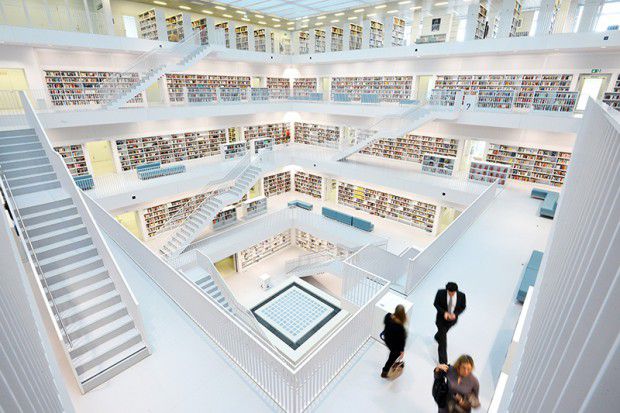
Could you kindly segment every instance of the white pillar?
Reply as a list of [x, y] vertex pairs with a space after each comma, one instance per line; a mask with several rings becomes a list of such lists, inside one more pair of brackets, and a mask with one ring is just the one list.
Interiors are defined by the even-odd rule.
[[344, 27], [343, 30], [343, 43], [342, 50], [350, 50], [350, 41], [351, 35], [350, 24], [351, 23], [347, 22]]
[[114, 35], [114, 19], [113, 14], [111, 8], [110, 0], [101, 0], [104, 21], [104, 25], [107, 35]]
[[604, 0], [584, 0], [583, 12], [582, 13], [580, 22], [577, 32], [592, 32], [599, 17]]
[[566, 17], [563, 23], [562, 32], [567, 33], [576, 32], [576, 22], [578, 14], [579, 6], [579, 0], [567, 0], [569, 3]]
[[187, 39], [191, 36], [193, 32], [191, 15], [188, 13], [183, 12], [182, 15], [182, 23], [183, 35], [183, 39], [179, 39], [179, 41], [181, 41]]
[[91, 15], [87, 0], [83, 0], [84, 9], [86, 16], [87, 23], [89, 31], [89, 33], [94, 33]]
[[497, 36], [499, 38], [505, 38], [510, 37], [513, 24], [513, 17], [515, 17], [515, 10], [516, 0], [502, 0], [498, 14], [499, 18], [499, 24]]
[[555, 4], [556, 0], [542, 0], [541, 3], [539, 12], [538, 17], [536, 30], [533, 36], [542, 36], [550, 34], [553, 28], [552, 24], [554, 19]]
[[254, 32], [254, 26], [250, 25], [247, 26], [248, 34], [248, 50], [251, 51], [255, 51], [256, 49], [256, 43]]
[[478, 26], [478, 16], [480, 8], [479, 3], [475, 2], [476, 3], [471, 3], [468, 7], [466, 21], [465, 36], [465, 40], [475, 40], [476, 31]]

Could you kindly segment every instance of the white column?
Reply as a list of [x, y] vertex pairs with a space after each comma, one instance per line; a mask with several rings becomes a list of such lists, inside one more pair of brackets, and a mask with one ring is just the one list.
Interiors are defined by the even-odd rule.
[[469, 4], [467, 12], [465, 34], [465, 40], [474, 40], [478, 23], [479, 3], [476, 2]]
[[237, 25], [236, 23], [232, 21], [228, 21], [228, 28], [229, 38], [230, 48], [232, 49], [236, 49], [236, 29]]
[[604, 0], [584, 0], [584, 4], [580, 22], [577, 31], [580, 32], [592, 32], [599, 17]]
[[89, 31], [89, 33], [94, 33], [91, 15], [87, 0], [83, 0], [84, 10], [86, 15], [86, 19]]
[[179, 39], [179, 41], [181, 41], [187, 39], [192, 36], [193, 32], [192, 23], [192, 19], [190, 14], [185, 12], [180, 14], [182, 14], [182, 23], [183, 35], [183, 39]]
[[350, 22], [346, 22], [343, 28], [343, 43], [342, 50], [350, 50], [350, 39], [351, 37]]
[[562, 32], [569, 33], [576, 31], [576, 22], [578, 14], [579, 6], [579, 0], [567, 0], [569, 3], [566, 17], [563, 23]]
[[300, 31], [294, 31], [296, 32], [292, 32], [291, 45], [291, 51], [293, 55], [298, 55], [300, 51]]
[[498, 14], [499, 18], [499, 24], [497, 36], [499, 38], [506, 38], [510, 36], [512, 25], [513, 15], [514, 17], [515, 0], [502, 0]]
[[255, 51], [256, 49], [255, 37], [254, 32], [254, 26], [250, 25], [247, 26], [248, 34], [248, 50], [251, 51]]
[[324, 38], [325, 44], [325, 52], [331, 52], [331, 33], [332, 27], [330, 26], [325, 29], [325, 40]]
[[367, 19], [362, 22], [362, 49], [366, 49], [370, 48], [370, 44], [371, 24], [371, 20]]
[[554, 18], [555, 0], [542, 0], [541, 3], [539, 12], [538, 17], [536, 30], [533, 36], [542, 36], [550, 34], [552, 30], [552, 23]]
[[114, 35], [114, 19], [113, 14], [111, 8], [110, 0], [101, 0], [104, 21], [104, 25], [107, 35]]
[[316, 37], [317, 39], [316, 32], [316, 28], [315, 30], [314, 28], [310, 30], [309, 35], [309, 42], [308, 49], [309, 53], [316, 53]]

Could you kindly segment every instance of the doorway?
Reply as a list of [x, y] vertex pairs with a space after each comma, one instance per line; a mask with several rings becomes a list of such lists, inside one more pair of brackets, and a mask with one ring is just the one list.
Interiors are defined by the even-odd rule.
[[137, 211], [130, 212], [118, 215], [114, 218], [137, 238], [141, 240], [143, 239], [143, 236], [140, 223], [140, 219]]
[[459, 171], [468, 171], [472, 161], [485, 161], [486, 155], [487, 142], [485, 141], [469, 139], [465, 141], [462, 154], [461, 161], [459, 167]]
[[330, 101], [331, 78], [325, 77], [321, 79], [321, 83], [322, 89], [319, 91], [323, 93], [323, 100], [326, 101]]
[[432, 78], [433, 80], [433, 75], [423, 75], [418, 77], [417, 100], [422, 104], [426, 103], [430, 96], [430, 88], [433, 83]]
[[222, 276], [224, 278], [228, 277], [236, 272], [237, 272], [236, 264], [234, 255], [232, 255], [214, 263], [216, 268]]
[[116, 173], [111, 143], [108, 141], [98, 141], [96, 142], [90, 142], [86, 143], [86, 148], [89, 155], [90, 162], [92, 166], [93, 174], [94, 177]]
[[440, 215], [438, 224], [438, 228], [437, 235], [441, 234], [462, 212], [454, 208], [442, 206], [440, 208]]
[[[0, 90], [28, 90], [29, 88], [25, 73], [23, 69], [0, 68]], [[0, 110], [17, 109], [21, 109], [21, 103], [17, 100], [8, 98], [10, 99], [0, 99]]]
[[325, 200], [330, 203], [336, 203], [337, 201], [338, 189], [338, 183], [336, 179], [328, 178], [326, 178], [325, 193]]
[[608, 86], [611, 75], [609, 74], [583, 74], [579, 76], [577, 91], [579, 92], [576, 107], [576, 111], [584, 111], [589, 97], [591, 97], [596, 100], [600, 100]]

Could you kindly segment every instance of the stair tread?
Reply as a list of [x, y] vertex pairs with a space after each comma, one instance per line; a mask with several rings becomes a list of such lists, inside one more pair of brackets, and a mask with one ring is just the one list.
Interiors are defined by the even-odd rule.
[[27, 226], [27, 229], [30, 230], [42, 228], [55, 224], [61, 223], [67, 221], [68, 221], [74, 218], [80, 218], [80, 217], [76, 212], [76, 214], [63, 217], [50, 220], [35, 224], [31, 224]]
[[95, 276], [102, 273], [107, 272], [107, 269], [103, 266], [89, 271], [84, 272], [80, 274], [52, 284], [48, 284], [50, 292], [54, 292], [82, 281]]
[[73, 333], [83, 328], [94, 324], [98, 321], [104, 318], [121, 310], [127, 310], [124, 304], [121, 300], [121, 302], [115, 304], [102, 310], [90, 315], [84, 317], [72, 323], [65, 325], [66, 329], [69, 334]]
[[71, 342], [72, 346], [72, 350], [76, 350], [85, 346], [113, 331], [129, 323], [133, 323], [132, 318], [127, 314], [112, 322], [104, 325], [76, 339]]
[[44, 172], [40, 172], [32, 174], [18, 176], [7, 178], [9, 182], [17, 180], [24, 179], [34, 178], [38, 176], [51, 175], [56, 176], [54, 172], [52, 171], [48, 171]]
[[40, 247], [35, 247], [35, 253], [38, 254], [52, 250], [56, 248], [60, 247], [77, 242], [85, 240], [90, 239], [90, 235], [88, 234], [79, 235], [53, 243]]
[[107, 278], [97, 282], [81, 288], [71, 291], [59, 296], [54, 296], [54, 300], [57, 305], [65, 303], [78, 298], [83, 295], [96, 290], [100, 288], [105, 286], [114, 285], [111, 279], [108, 276]]
[[65, 266], [60, 268], [48, 271], [45, 274], [46, 278], [50, 278], [69, 271], [79, 268], [97, 261], [101, 259], [98, 255], [97, 256], [89, 257], [82, 260]]
[[[81, 253], [95, 249], [94, 245], [90, 245], [86, 246], [70, 251], [51, 257], [39, 260], [39, 264], [42, 266], [59, 261], [61, 261], [67, 258], [72, 257]], [[46, 274], [47, 277], [47, 271]]]
[[91, 299], [82, 303], [79, 303], [61, 312], [61, 316], [63, 320], [68, 317], [76, 315], [86, 310], [111, 298], [115, 297], [119, 295], [118, 291], [114, 290], [105, 293]]
[[98, 374], [117, 364], [127, 358], [137, 353], [141, 350], [146, 348], [146, 346], [142, 340], [138, 344], [134, 345], [127, 349], [117, 354], [113, 357], [106, 360], [106, 361], [79, 375], [79, 380], [83, 383], [88, 380], [94, 378]]
[[43, 180], [36, 182], [20, 185], [11, 185], [11, 190], [14, 191], [21, 189], [28, 188], [36, 186], [43, 185], [55, 182], [59, 182], [57, 178], [54, 173], [54, 177]]
[[77, 367], [89, 362], [98, 357], [113, 349], [132, 338], [140, 335], [139, 331], [134, 328], [130, 330], [121, 334], [120, 335], [109, 340], [104, 341], [103, 343], [82, 355], [79, 356], [72, 359], [73, 363]]
[[80, 229], [85, 228], [85, 224], [77, 224], [79, 225], [74, 225], [58, 230], [39, 235], [33, 236], [30, 237], [31, 242], [40, 241], [50, 238], [53, 238], [59, 235], [61, 235], [68, 232]]

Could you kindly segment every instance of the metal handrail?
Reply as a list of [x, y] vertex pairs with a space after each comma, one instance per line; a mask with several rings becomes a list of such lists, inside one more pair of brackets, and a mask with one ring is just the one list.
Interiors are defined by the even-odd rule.
[[58, 321], [60, 327], [64, 334], [65, 338], [69, 344], [69, 348], [73, 348], [73, 345], [68, 332], [62, 320], [61, 313], [58, 308], [53, 295], [51, 292], [43, 271], [39, 262], [33, 246], [30, 240], [30, 236], [18, 208], [13, 194], [8, 183], [8, 180], [5, 174], [0, 167], [0, 175], [4, 192], [7, 196], [7, 202], [14, 215], [13, 215], [18, 222], [22, 236], [19, 237], [23, 243], [28, 243], [24, 246], [37, 270], [40, 276], [39, 279], [43, 282], [46, 292], [49, 296], [48, 300], [50, 300]]

